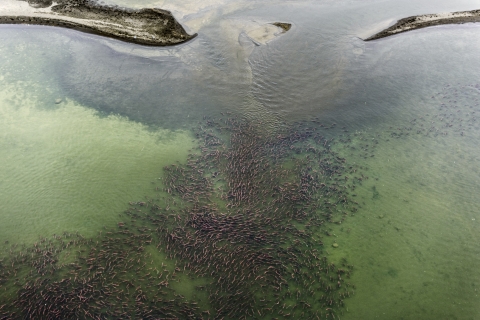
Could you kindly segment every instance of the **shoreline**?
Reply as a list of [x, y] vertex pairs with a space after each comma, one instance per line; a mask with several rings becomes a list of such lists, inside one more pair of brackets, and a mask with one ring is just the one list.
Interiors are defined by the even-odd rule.
[[189, 35], [168, 10], [152, 9], [131, 10], [114, 7], [99, 6], [91, 2], [82, 3], [78, 0], [63, 0], [60, 4], [52, 3], [46, 7], [36, 6], [25, 1], [13, 0], [2, 0], [7, 2], [0, 9], [0, 24], [27, 24], [62, 27], [116, 39], [137, 44], [153, 46], [168, 46], [180, 44], [195, 38], [197, 34]]
[[370, 41], [379, 39], [405, 32], [433, 26], [451, 24], [461, 24], [475, 22], [480, 22], [480, 9], [475, 10], [454, 12], [450, 13], [428, 14], [407, 17], [399, 20], [393, 25], [363, 40], [365, 41]]

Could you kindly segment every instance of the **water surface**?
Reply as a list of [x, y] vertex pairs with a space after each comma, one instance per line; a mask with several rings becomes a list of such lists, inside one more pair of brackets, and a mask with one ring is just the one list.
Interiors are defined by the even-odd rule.
[[[324, 254], [338, 265], [343, 257], [355, 268], [349, 281], [357, 288], [337, 314], [342, 319], [475, 319], [479, 317], [479, 206], [476, 196], [480, 186], [478, 140], [480, 133], [475, 115], [480, 114], [478, 70], [479, 26], [474, 24], [432, 27], [366, 43], [360, 38], [374, 33], [402, 17], [427, 13], [476, 9], [474, 1], [389, 1], [241, 2], [218, 2], [203, 6], [187, 3], [123, 1], [120, 6], [162, 6], [177, 12], [181, 22], [200, 36], [184, 45], [168, 48], [142, 47], [69, 30], [29, 26], [2, 26], [0, 30], [2, 61], [0, 65], [1, 158], [0, 239], [5, 252], [14, 244], [31, 244], [41, 237], [77, 231], [89, 238], [117, 224], [128, 204], [155, 197], [162, 188], [163, 166], [184, 161], [196, 143], [193, 132], [208, 119], [230, 115], [262, 122], [265, 134], [276, 135], [297, 121], [316, 119], [327, 126], [336, 123], [335, 129], [324, 130], [323, 134], [340, 142], [347, 134], [351, 142], [335, 144], [332, 148], [367, 175], [352, 193], [360, 207], [340, 224], [330, 224], [313, 237], [322, 238]], [[245, 34], [242, 26], [253, 22], [287, 21], [294, 27], [287, 33], [262, 46], [255, 46]], [[186, 279], [172, 290], [208, 306], [207, 299], [194, 288], [202, 283]], [[170, 261], [164, 256], [157, 256], [157, 265]]]

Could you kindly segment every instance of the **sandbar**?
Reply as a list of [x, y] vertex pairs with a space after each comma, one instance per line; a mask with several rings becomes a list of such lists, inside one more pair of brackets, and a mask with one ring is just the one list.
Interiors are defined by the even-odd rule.
[[194, 38], [197, 34], [189, 35], [169, 11], [156, 8], [149, 8], [137, 10], [122, 8], [115, 6], [102, 6], [91, 0], [59, 0], [55, 2], [51, 0], [2, 0], [0, 7], [0, 24], [30, 24], [63, 27], [113, 38], [132, 43], [154, 46], [166, 46], [179, 44]]
[[476, 10], [455, 12], [450, 13], [428, 14], [408, 17], [397, 21], [394, 25], [383, 30], [364, 40], [369, 41], [387, 37], [393, 35], [400, 33], [418, 29], [432, 26], [450, 24], [459, 24], [475, 22], [480, 22], [480, 10]]

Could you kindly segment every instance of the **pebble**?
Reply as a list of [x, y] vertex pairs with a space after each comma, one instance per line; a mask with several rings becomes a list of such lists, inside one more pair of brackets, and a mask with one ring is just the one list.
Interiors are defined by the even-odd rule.
[[55, 100], [55, 104], [60, 104], [62, 101], [63, 100], [59, 98]]
[[338, 248], [339, 245], [337, 243], [334, 243], [333, 242], [332, 247], [337, 248]]

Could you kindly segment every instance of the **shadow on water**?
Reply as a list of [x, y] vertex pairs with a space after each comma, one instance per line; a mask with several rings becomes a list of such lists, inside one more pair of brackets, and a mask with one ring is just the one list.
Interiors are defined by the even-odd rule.
[[200, 90], [200, 85], [192, 81], [186, 80], [192, 78], [191, 72], [179, 58], [168, 54], [158, 57], [144, 57], [128, 53], [118, 52], [111, 48], [102, 44], [89, 42], [83, 39], [79, 39], [70, 43], [70, 49], [75, 51], [63, 65], [60, 75], [65, 92], [80, 102], [108, 114], [112, 113], [127, 116], [129, 119], [151, 125], [159, 125], [164, 128], [173, 129], [184, 128], [201, 119], [205, 113], [210, 113], [215, 107], [215, 102], [205, 93]]

